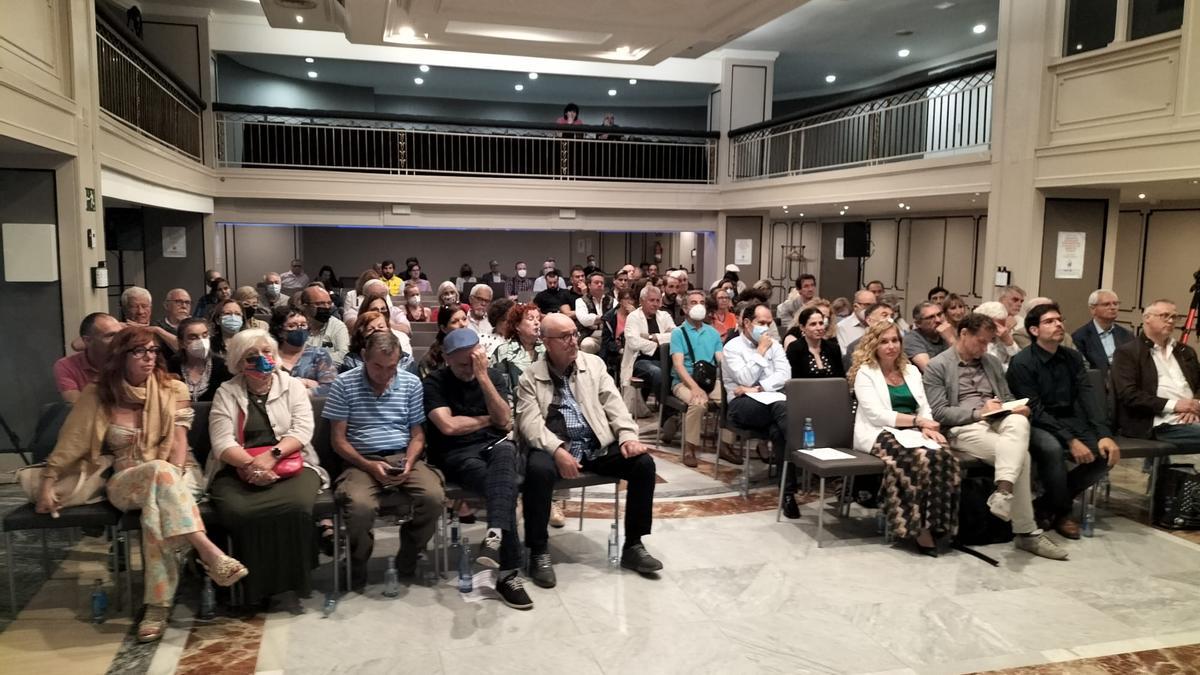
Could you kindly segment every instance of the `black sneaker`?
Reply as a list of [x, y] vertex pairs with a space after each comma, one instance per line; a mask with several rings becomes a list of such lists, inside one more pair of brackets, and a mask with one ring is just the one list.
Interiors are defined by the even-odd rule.
[[625, 549], [622, 554], [620, 563], [621, 567], [635, 571], [641, 574], [650, 574], [660, 571], [663, 567], [662, 563], [648, 553], [642, 544], [636, 544]]
[[783, 502], [783, 515], [789, 519], [799, 519], [801, 516], [799, 508], [796, 502], [794, 494], [789, 493], [784, 495]]
[[546, 552], [544, 553], [531, 553], [528, 568], [528, 575], [535, 584], [543, 588], [554, 588], [556, 585], [556, 575], [554, 571], [550, 554]]
[[499, 560], [501, 543], [501, 537], [496, 535], [487, 535], [479, 547], [476, 563], [488, 569], [500, 569], [500, 564]]
[[516, 570], [506, 578], [497, 580], [496, 590], [502, 601], [511, 608], [522, 610], [528, 610], [533, 608], [533, 603], [523, 586], [523, 581]]

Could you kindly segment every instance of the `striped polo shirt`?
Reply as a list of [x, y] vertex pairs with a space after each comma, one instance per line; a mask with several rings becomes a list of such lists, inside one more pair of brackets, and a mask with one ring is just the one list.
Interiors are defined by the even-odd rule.
[[349, 443], [362, 455], [388, 455], [406, 449], [410, 441], [410, 428], [425, 421], [422, 383], [414, 374], [398, 369], [388, 388], [380, 396], [376, 396], [367, 377], [365, 365], [340, 374], [330, 387], [322, 414], [325, 419], [347, 422], [346, 436]]

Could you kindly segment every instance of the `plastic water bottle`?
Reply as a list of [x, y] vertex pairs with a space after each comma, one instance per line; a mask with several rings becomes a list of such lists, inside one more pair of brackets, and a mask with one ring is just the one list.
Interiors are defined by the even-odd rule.
[[803, 444], [805, 449], [811, 449], [816, 447], [815, 434], [811, 417], [806, 417], [803, 430]]
[[107, 617], [108, 603], [108, 597], [106, 592], [102, 586], [102, 581], [98, 579], [94, 583], [94, 587], [91, 596], [91, 619], [93, 623], [100, 624], [104, 623]]
[[607, 544], [608, 560], [610, 566], [617, 566], [619, 562], [618, 535], [618, 528], [617, 523], [611, 523], [610, 533]]
[[216, 606], [215, 588], [211, 578], [205, 577], [201, 595], [201, 599], [198, 617], [201, 620], [209, 621], [215, 618]]
[[450, 542], [452, 546], [458, 545], [460, 536], [460, 522], [457, 513], [453, 513], [450, 518]]
[[330, 617], [335, 611], [337, 606], [337, 600], [332, 592], [326, 594], [322, 610], [322, 614], [326, 618]]
[[461, 541], [461, 546], [459, 560], [459, 589], [460, 593], [470, 593], [473, 589], [473, 578], [470, 557], [469, 540], [464, 536]]
[[1095, 508], [1094, 504], [1089, 503], [1084, 505], [1084, 515], [1081, 530], [1082, 537], [1094, 537]]
[[398, 573], [394, 558], [389, 557], [387, 567], [385, 574], [385, 585], [383, 594], [386, 597], [394, 598], [399, 596], [399, 582]]

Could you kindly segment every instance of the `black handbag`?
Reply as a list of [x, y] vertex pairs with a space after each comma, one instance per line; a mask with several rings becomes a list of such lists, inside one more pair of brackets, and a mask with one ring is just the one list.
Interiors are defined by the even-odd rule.
[[680, 326], [679, 330], [681, 330], [688, 348], [688, 353], [693, 365], [691, 376], [698, 386], [707, 393], [711, 393], [716, 385], [717, 371], [715, 364], [707, 361], [696, 359], [692, 344], [684, 326]]
[[1156, 517], [1154, 522], [1161, 527], [1179, 530], [1200, 530], [1200, 476], [1192, 464], [1172, 464], [1161, 468], [1154, 496]]

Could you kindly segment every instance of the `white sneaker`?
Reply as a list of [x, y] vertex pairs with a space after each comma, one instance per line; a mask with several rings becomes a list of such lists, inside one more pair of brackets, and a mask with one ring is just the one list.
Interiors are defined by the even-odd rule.
[[1038, 530], [1036, 534], [1022, 535], [1018, 534], [1014, 538], [1014, 543], [1016, 548], [1027, 551], [1035, 555], [1049, 559], [1064, 561], [1068, 559], [1068, 552], [1059, 546], [1042, 532]]
[[564, 511], [565, 501], [561, 500], [552, 500], [549, 521], [549, 525], [556, 528], [560, 528], [564, 527], [566, 520]]
[[1011, 503], [1013, 499], [1013, 495], [1007, 492], [995, 491], [988, 497], [987, 504], [991, 513], [998, 518], [1006, 522], [1011, 522]]

